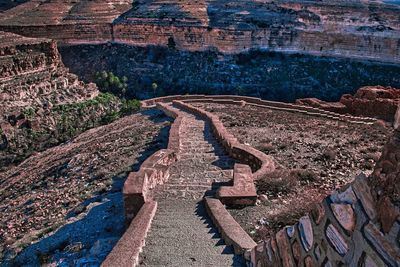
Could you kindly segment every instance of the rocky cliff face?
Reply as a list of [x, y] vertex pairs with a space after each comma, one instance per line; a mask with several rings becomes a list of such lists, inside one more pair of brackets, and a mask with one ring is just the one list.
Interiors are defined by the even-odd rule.
[[118, 3], [110, 1], [106, 2], [81, 0], [60, 2], [53, 0], [45, 2], [34, 0], [5, 12], [0, 21], [0, 29], [19, 33], [27, 36], [50, 37], [67, 44], [102, 43], [109, 41], [141, 46], [173, 44], [176, 48], [193, 51], [215, 49], [227, 53], [235, 53], [255, 48], [320, 55], [363, 58], [388, 62], [400, 62], [400, 24], [398, 18], [400, 6], [376, 1], [293, 1], [285, 0], [258, 2], [244, 1], [225, 1], [221, 0], [209, 2], [202, 0], [194, 2], [190, 1], [141, 0], [132, 3], [127, 0]]
[[180, 94], [234, 94], [260, 97], [265, 99], [288, 102], [292, 102], [299, 98], [303, 98], [312, 96], [327, 101], [338, 101], [343, 94], [353, 93], [362, 86], [379, 84], [385, 86], [400, 88], [400, 65], [384, 64], [370, 64], [369, 62], [302, 55], [286, 55], [282, 53], [271, 53], [255, 51], [233, 55], [228, 55], [211, 51], [197, 52], [189, 52], [157, 47], [138, 47], [116, 44], [110, 45], [87, 45], [60, 47], [64, 64], [85, 81], [93, 81], [97, 71], [112, 71], [120, 77], [125, 76], [129, 77], [129, 87], [128, 92], [137, 97], [142, 98], [153, 96], [152, 82], [157, 83], [158, 87], [156, 92], [157, 96]]
[[[13, 162], [17, 162], [33, 152], [65, 140], [62, 136], [64, 131], [78, 131], [68, 121], [70, 114], [75, 113], [75, 119], [82, 118], [91, 114], [99, 119], [107, 112], [107, 108], [84, 110], [89, 107], [87, 101], [94, 105], [99, 93], [95, 84], [84, 84], [63, 65], [55, 42], [47, 39], [39, 39], [27, 38], [10, 33], [0, 32], [0, 164], [2, 168]], [[109, 99], [111, 103], [117, 100]], [[90, 120], [86, 118], [85, 124]], [[67, 106], [68, 110], [63, 109]]]

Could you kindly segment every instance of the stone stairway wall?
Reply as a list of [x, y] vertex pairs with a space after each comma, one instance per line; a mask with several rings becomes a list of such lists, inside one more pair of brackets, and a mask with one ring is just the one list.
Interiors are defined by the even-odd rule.
[[216, 230], [207, 216], [202, 200], [205, 195], [214, 195], [219, 185], [229, 182], [232, 178], [234, 160], [228, 157], [211, 132], [211, 127], [209, 122], [169, 105], [163, 108], [180, 115], [179, 140], [177, 157], [178, 161], [169, 167], [169, 177], [167, 182], [157, 187], [152, 191], [153, 197], [158, 203], [159, 209], [155, 216], [141, 256], [141, 266], [240, 266], [243, 259], [234, 256], [233, 251], [226, 247], [220, 240]]
[[[400, 150], [400, 134], [398, 129], [387, 145], [371, 177], [360, 175], [350, 184], [326, 197], [322, 203], [317, 203], [309, 215], [303, 217], [294, 225], [285, 227], [272, 238], [258, 244], [251, 250], [250, 257], [246, 256], [248, 266], [342, 266], [400, 266], [400, 253], [399, 238], [400, 234], [399, 190], [398, 181]], [[183, 102], [175, 101], [178, 106], [186, 108], [193, 111], [197, 109], [188, 108], [189, 104]], [[196, 99], [192, 95], [187, 99]], [[230, 104], [240, 104], [238, 101]], [[177, 96], [181, 100], [186, 98]], [[394, 123], [397, 128], [399, 123]]]
[[[400, 151], [400, 132], [396, 129], [395, 134], [385, 148], [372, 176], [359, 175], [353, 182], [325, 198], [323, 202], [317, 203], [310, 213], [302, 218], [294, 225], [286, 226], [271, 238], [257, 244], [251, 245], [244, 249], [240, 247], [240, 240], [235, 240], [236, 249], [243, 252], [247, 266], [325, 266], [400, 266], [400, 248], [399, 244], [400, 228], [399, 195], [400, 189], [398, 180]], [[178, 161], [169, 166], [167, 178], [163, 184], [149, 191], [148, 195], [155, 199], [163, 209], [154, 218], [153, 226], [146, 239], [147, 245], [144, 249], [140, 261], [143, 266], [177, 265], [182, 266], [229, 266], [243, 263], [243, 259], [222, 254], [217, 235], [214, 240], [207, 233], [208, 227], [217, 232], [204, 214], [204, 207], [200, 200], [205, 196], [214, 195], [218, 187], [231, 179], [233, 162], [223, 151], [229, 151], [232, 157], [244, 160], [236, 156], [233, 148], [237, 145], [234, 137], [228, 134], [218, 121], [218, 117], [181, 101], [173, 101], [173, 105], [162, 101], [156, 105], [175, 119], [170, 132], [171, 147], [176, 149]], [[234, 223], [227, 212], [220, 218], [211, 211], [211, 216], [217, 223], [224, 239], [235, 238], [235, 234], [227, 232]], [[207, 198], [210, 210], [225, 210], [217, 199]], [[248, 160], [262, 156], [250, 148], [244, 148], [249, 152], [255, 152], [247, 155]], [[234, 104], [239, 104], [237, 100], [230, 100]], [[253, 175], [257, 173], [257, 168], [253, 168]], [[234, 230], [243, 233], [243, 228]], [[399, 125], [398, 115], [395, 126]]]
[[177, 101], [182, 101], [186, 103], [207, 102], [238, 105], [253, 105], [262, 108], [266, 108], [280, 110], [284, 110], [290, 112], [296, 112], [306, 114], [311, 116], [324, 117], [335, 120], [345, 121], [350, 123], [361, 124], [371, 124], [377, 121], [376, 119], [367, 117], [361, 117], [341, 114], [313, 107], [299, 105], [295, 104], [264, 100], [254, 97], [231, 95], [177, 95], [173, 96], [160, 97], [142, 101], [142, 105], [144, 108], [153, 106], [157, 103], [168, 102], [176, 100]]

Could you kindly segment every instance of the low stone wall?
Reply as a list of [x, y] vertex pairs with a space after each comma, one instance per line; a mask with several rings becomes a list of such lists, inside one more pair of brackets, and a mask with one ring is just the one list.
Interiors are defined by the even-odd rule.
[[168, 145], [168, 149], [175, 151], [177, 158], [179, 158], [180, 136], [180, 129], [183, 117], [183, 116], [179, 110], [175, 110], [168, 107], [166, 104], [162, 103], [157, 103], [157, 108], [163, 111], [166, 115], [171, 117], [175, 119], [170, 129], [169, 136]]
[[225, 242], [228, 246], [232, 245], [234, 249], [235, 254], [244, 255], [245, 258], [249, 259], [249, 252], [257, 245], [253, 240], [243, 229], [235, 220], [226, 209], [222, 203], [217, 199], [206, 197], [204, 200], [206, 209], [213, 222], [216, 226]]
[[230, 206], [242, 206], [255, 205], [257, 198], [257, 194], [255, 184], [254, 185], [251, 169], [248, 165], [240, 164], [236, 163], [234, 167], [233, 182], [233, 186], [223, 186], [218, 189], [217, 194], [217, 198], [219, 198], [223, 204]]
[[223, 146], [230, 156], [237, 160], [250, 166], [253, 172], [253, 176], [255, 180], [274, 170], [275, 168], [272, 158], [261, 152], [247, 145], [240, 144], [238, 140], [234, 136], [228, 132], [221, 122], [217, 116], [209, 112], [203, 110], [181, 101], [173, 101], [174, 105], [197, 115], [204, 118], [210, 122], [215, 136]]
[[126, 266], [137, 266], [140, 252], [145, 244], [145, 239], [150, 228], [152, 220], [156, 212], [157, 204], [149, 194], [149, 190], [156, 186], [164, 183], [169, 177], [169, 166], [177, 160], [177, 156], [174, 149], [161, 149], [153, 154], [143, 162], [138, 172], [131, 172], [124, 184], [123, 191], [125, 222], [128, 227], [124, 234], [103, 263], [101, 267]]
[[367, 179], [364, 175], [360, 175], [349, 185], [345, 187], [342, 191], [336, 192], [329, 196], [312, 211], [310, 215], [301, 218], [297, 224], [286, 227], [280, 231], [272, 238], [260, 243], [252, 251], [251, 266], [340, 266], [400, 266], [400, 250], [398, 239], [400, 232], [400, 223], [399, 219], [391, 225], [388, 232], [382, 231], [382, 226], [377, 220], [377, 205], [371, 189], [367, 184]]
[[145, 203], [122, 237], [105, 260], [101, 265], [103, 267], [113, 267], [117, 266], [120, 267], [137, 266], [139, 263], [139, 255], [143, 248], [145, 244], [145, 239], [150, 228], [152, 220], [155, 215], [157, 207], [157, 202], [153, 201], [150, 201]]
[[150, 108], [155, 107], [156, 103], [164, 103], [171, 102], [175, 100], [182, 101], [187, 103], [196, 102], [208, 102], [224, 104], [244, 105], [248, 104], [262, 108], [281, 110], [291, 112], [301, 113], [312, 116], [323, 117], [334, 120], [346, 121], [346, 122], [358, 124], [372, 124], [376, 122], [376, 119], [367, 117], [360, 117], [342, 114], [313, 107], [287, 103], [264, 100], [254, 97], [230, 95], [176, 95], [172, 96], [160, 97], [142, 101], [142, 106], [145, 108]]
[[176, 154], [173, 150], [163, 149], [156, 152], [145, 161], [141, 166], [139, 172], [131, 172], [125, 182], [123, 189], [123, 193], [125, 214], [125, 219], [128, 226], [132, 220], [136, 215], [145, 203], [151, 200], [148, 195], [148, 191], [159, 184], [163, 184], [169, 177], [169, 165], [170, 165], [177, 160]]

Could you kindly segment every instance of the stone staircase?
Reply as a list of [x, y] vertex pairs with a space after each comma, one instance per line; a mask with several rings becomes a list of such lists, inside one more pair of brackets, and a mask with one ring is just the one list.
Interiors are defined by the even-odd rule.
[[232, 178], [234, 161], [226, 155], [212, 134], [209, 124], [189, 113], [185, 113], [180, 131], [180, 148], [178, 161], [170, 167], [170, 177], [167, 183], [156, 188], [153, 193], [155, 199], [158, 203], [158, 208], [146, 241], [146, 245], [141, 254], [141, 266], [243, 266], [242, 258], [234, 255], [231, 247], [226, 247], [208, 217], [202, 202], [203, 196], [214, 194], [219, 185], [225, 184]]

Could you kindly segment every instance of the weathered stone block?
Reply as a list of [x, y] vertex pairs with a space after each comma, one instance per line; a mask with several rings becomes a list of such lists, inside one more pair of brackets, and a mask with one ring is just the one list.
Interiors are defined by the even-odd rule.
[[288, 267], [295, 267], [294, 259], [293, 259], [291, 247], [288, 239], [285, 230], [282, 230], [277, 233], [276, 238], [277, 244], [279, 251], [280, 258], [282, 259], [283, 266]]
[[227, 205], [254, 205], [257, 199], [256, 189], [254, 184], [251, 170], [249, 166], [241, 164], [235, 164], [234, 169], [233, 186], [224, 186], [219, 189], [217, 193], [217, 197], [221, 200], [221, 202]]
[[314, 238], [313, 233], [314, 235], [313, 230], [310, 218], [307, 216], [303, 216], [299, 221], [298, 227], [299, 229], [299, 235], [304, 249], [308, 252], [311, 248], [313, 246]]
[[384, 236], [371, 222], [364, 227], [364, 233], [367, 239], [372, 245], [384, 261], [390, 266], [397, 266], [400, 262], [400, 254], [399, 247], [394, 246], [386, 240]]
[[334, 225], [331, 224], [330, 223], [326, 229], [326, 236], [329, 241], [330, 244], [335, 250], [339, 255], [344, 256], [348, 251], [349, 250], [348, 245], [346, 241], [341, 234], [336, 228]]
[[342, 227], [348, 231], [353, 231], [355, 227], [356, 223], [356, 217], [351, 205], [347, 204], [334, 204], [334, 203], [330, 205], [334, 215], [337, 220]]

